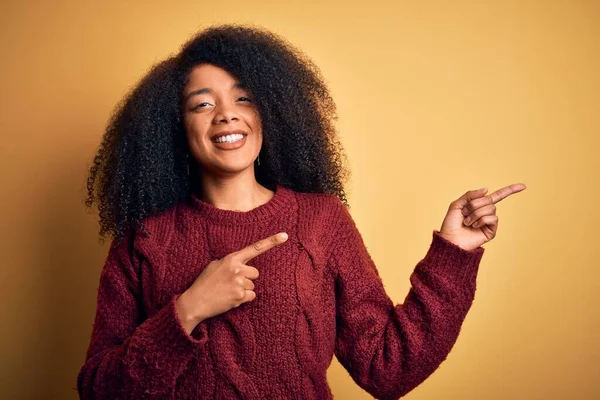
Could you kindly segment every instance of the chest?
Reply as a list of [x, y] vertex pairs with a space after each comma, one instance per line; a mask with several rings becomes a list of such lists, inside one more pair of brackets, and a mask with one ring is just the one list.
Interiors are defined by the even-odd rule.
[[255, 318], [259, 318], [261, 314], [275, 313], [303, 307], [319, 308], [319, 306], [334, 307], [334, 282], [324, 257], [317, 256], [324, 253], [324, 249], [319, 248], [318, 240], [306, 240], [294, 224], [284, 221], [274, 221], [267, 226], [197, 226], [177, 232], [160, 254], [149, 255], [142, 266], [144, 301], [147, 311], [150, 315], [159, 310], [175, 295], [186, 291], [202, 273], [209, 263], [279, 232], [287, 232], [289, 237], [287, 241], [250, 260], [247, 264], [258, 269], [261, 275], [254, 281], [257, 300], [235, 310], [235, 312], [244, 312]]

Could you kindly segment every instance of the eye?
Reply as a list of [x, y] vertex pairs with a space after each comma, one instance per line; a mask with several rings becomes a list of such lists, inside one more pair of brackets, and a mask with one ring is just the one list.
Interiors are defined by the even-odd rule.
[[240, 101], [244, 101], [251, 102], [252, 100], [250, 98], [246, 97], [241, 97], [237, 100]]
[[192, 111], [194, 111], [201, 108], [204, 108], [204, 105], [209, 105], [211, 104], [207, 102], [203, 102], [198, 104], [193, 107], [192, 106]]

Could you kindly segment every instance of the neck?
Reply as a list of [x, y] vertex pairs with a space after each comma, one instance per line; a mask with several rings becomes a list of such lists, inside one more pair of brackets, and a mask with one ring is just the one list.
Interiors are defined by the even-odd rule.
[[273, 196], [273, 192], [256, 181], [253, 171], [244, 171], [244, 173], [229, 177], [217, 177], [207, 174], [200, 177], [201, 185], [202, 189], [199, 195], [202, 200], [220, 209], [238, 211], [248, 211], [268, 202]]

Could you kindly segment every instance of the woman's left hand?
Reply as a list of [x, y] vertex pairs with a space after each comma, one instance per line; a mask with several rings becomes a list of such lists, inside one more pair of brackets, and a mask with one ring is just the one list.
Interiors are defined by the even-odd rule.
[[512, 184], [496, 191], [491, 194], [486, 196], [487, 189], [485, 188], [466, 192], [463, 196], [450, 204], [448, 212], [442, 224], [440, 231], [440, 235], [451, 242], [466, 250], [472, 250], [491, 240], [495, 237], [498, 226], [498, 218], [496, 215], [496, 208], [495, 204], [505, 198], [526, 188], [525, 184]]

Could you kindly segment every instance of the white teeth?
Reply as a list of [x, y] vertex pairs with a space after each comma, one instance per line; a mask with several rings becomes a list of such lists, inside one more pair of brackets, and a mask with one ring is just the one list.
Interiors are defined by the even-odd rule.
[[215, 142], [220, 143], [224, 142], [231, 143], [236, 142], [244, 138], [244, 135], [240, 134], [231, 134], [233, 135], [228, 135], [219, 137], [214, 140]]

